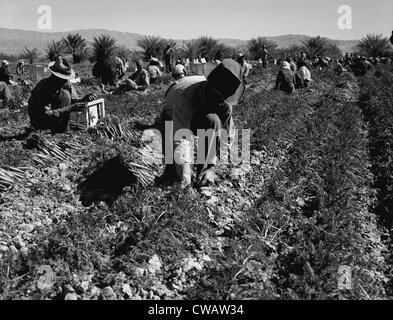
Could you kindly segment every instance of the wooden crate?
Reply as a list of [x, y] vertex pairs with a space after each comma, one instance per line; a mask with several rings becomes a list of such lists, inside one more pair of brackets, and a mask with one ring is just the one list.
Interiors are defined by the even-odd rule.
[[193, 73], [197, 75], [204, 75], [204, 64], [200, 63], [191, 63], [190, 66], [190, 68], [192, 72]]
[[86, 106], [84, 112], [80, 112], [76, 113], [75, 112], [71, 113], [70, 120], [79, 125], [87, 127], [95, 127], [100, 119], [105, 118], [105, 103], [104, 99], [100, 99], [90, 102], [86, 103]]
[[30, 76], [31, 80], [35, 82], [35, 81], [39, 81], [44, 78], [44, 68], [40, 65], [32, 65], [30, 72]]

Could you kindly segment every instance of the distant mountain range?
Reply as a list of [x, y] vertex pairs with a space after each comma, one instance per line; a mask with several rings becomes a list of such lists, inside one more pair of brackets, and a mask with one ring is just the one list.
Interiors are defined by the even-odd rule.
[[[41, 49], [46, 48], [48, 42], [55, 40], [59, 40], [69, 33], [79, 33], [88, 41], [92, 41], [94, 37], [96, 37], [102, 34], [108, 34], [116, 39], [120, 45], [124, 45], [131, 49], [137, 48], [136, 41], [145, 35], [140, 34], [107, 30], [103, 29], [95, 29], [77, 30], [69, 32], [58, 32], [52, 33], [14, 29], [0, 28], [0, 52], [8, 54], [17, 54], [21, 52], [25, 46], [31, 48], [36, 47]], [[267, 37], [267, 38], [276, 42], [279, 47], [282, 48], [287, 47], [293, 44], [297, 44], [310, 37], [303, 35], [281, 35], [283, 36]], [[339, 47], [344, 52], [352, 52], [359, 40], [334, 40]], [[247, 40], [230, 39], [220, 39], [221, 42], [231, 47], [246, 46]], [[175, 40], [180, 44], [186, 40]]]

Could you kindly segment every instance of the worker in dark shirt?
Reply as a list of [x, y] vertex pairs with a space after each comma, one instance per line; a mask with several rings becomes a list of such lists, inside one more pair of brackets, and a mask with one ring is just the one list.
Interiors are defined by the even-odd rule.
[[56, 61], [50, 63], [48, 67], [52, 75], [48, 78], [41, 80], [32, 91], [31, 95], [28, 102], [28, 112], [31, 124], [34, 129], [51, 129], [53, 133], [59, 133], [67, 131], [71, 112], [78, 112], [83, 111], [87, 102], [97, 99], [94, 94], [89, 94], [80, 100], [70, 81], [75, 77], [75, 73], [69, 61], [59, 56]]
[[275, 90], [279, 89], [289, 94], [293, 93], [295, 90], [295, 80], [294, 75], [291, 69], [290, 63], [286, 62], [288, 61], [283, 61], [282, 64], [281, 68], [278, 74], [276, 81]]
[[9, 62], [7, 60], [3, 60], [1, 64], [0, 71], [0, 81], [4, 82], [8, 85], [12, 85], [11, 84], [10, 80], [11, 78], [8, 65], [9, 65]]
[[173, 51], [172, 46], [168, 44], [165, 50], [164, 49], [163, 59], [165, 64], [165, 68], [168, 73], [170, 73], [172, 72], [171, 59], [171, 55]]
[[373, 66], [366, 63], [365, 62], [361, 57], [356, 57], [353, 62], [350, 66], [351, 71], [353, 72], [355, 76], [363, 76], [371, 69], [369, 68], [373, 68]]
[[8, 103], [11, 98], [11, 94], [9, 89], [6, 83], [1, 81], [0, 82], [0, 103], [1, 101], [0, 107], [5, 108], [8, 106]]
[[268, 65], [268, 58], [270, 53], [269, 52], [266, 48], [266, 46], [263, 46], [262, 59], [262, 64], [264, 69], [267, 69]]
[[121, 81], [125, 78], [128, 67], [128, 61], [123, 57], [111, 56], [104, 60], [98, 61], [94, 66], [92, 72], [93, 76], [100, 80], [100, 88], [102, 93], [109, 94], [109, 90], [107, 90], [108, 85], [116, 88], [120, 85]]

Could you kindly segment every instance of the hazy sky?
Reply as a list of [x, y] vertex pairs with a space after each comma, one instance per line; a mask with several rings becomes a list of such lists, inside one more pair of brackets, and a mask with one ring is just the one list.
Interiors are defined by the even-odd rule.
[[[52, 10], [52, 31], [70, 31], [78, 29], [95, 28], [103, 28], [113, 30], [139, 33], [147, 35], [157, 35], [168, 38], [183, 39], [206, 35], [222, 38], [248, 39], [258, 36], [273, 36], [285, 34], [293, 34], [320, 35], [338, 39], [357, 39], [368, 33], [382, 33], [386, 36], [390, 34], [393, 27], [393, 0], [234, 0], [74, 0], [0, 0], [0, 27], [34, 30], [39, 31], [37, 24], [39, 16], [37, 10], [40, 5], [49, 5]], [[338, 8], [342, 5], [349, 5], [352, 10], [352, 30], [341, 30], [337, 23], [339, 17]]]

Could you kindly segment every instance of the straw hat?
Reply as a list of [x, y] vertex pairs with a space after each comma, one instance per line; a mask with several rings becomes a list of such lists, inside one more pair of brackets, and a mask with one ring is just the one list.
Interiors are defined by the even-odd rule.
[[59, 56], [56, 60], [49, 63], [48, 68], [52, 74], [59, 78], [66, 80], [70, 80], [75, 78], [75, 73], [70, 62], [66, 59]]
[[239, 101], [243, 95], [245, 91], [245, 86], [242, 79], [243, 79], [241, 66], [235, 61], [231, 59], [225, 59], [219, 64], [209, 62], [204, 65], [204, 73], [208, 81], [215, 89], [221, 93], [227, 103], [231, 105], [236, 105]]

